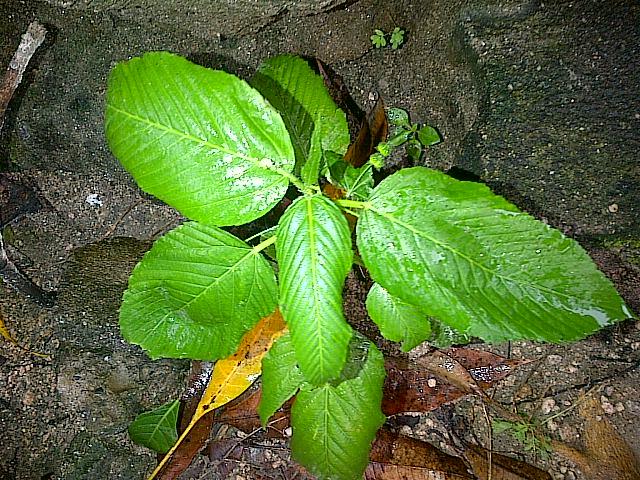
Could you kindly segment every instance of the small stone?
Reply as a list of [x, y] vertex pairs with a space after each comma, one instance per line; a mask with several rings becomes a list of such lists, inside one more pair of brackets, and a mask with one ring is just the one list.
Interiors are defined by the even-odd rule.
[[541, 410], [544, 415], [547, 415], [556, 409], [556, 403], [554, 399], [552, 398], [546, 398], [542, 400]]
[[563, 359], [563, 357], [559, 355], [553, 354], [554, 355], [549, 355], [547, 358], [548, 363], [551, 365], [557, 365], [561, 363]]
[[435, 388], [437, 384], [437, 382], [435, 378], [429, 378], [427, 382], [427, 385], [431, 388]]

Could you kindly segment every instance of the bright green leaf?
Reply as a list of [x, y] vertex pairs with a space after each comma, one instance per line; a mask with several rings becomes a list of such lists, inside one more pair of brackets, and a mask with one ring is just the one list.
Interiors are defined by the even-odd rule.
[[280, 55], [266, 61], [258, 70], [251, 82], [280, 113], [290, 133], [295, 151], [296, 163], [295, 174], [301, 176], [303, 181], [309, 185], [317, 184], [323, 151], [331, 151], [341, 155], [345, 153], [350, 141], [349, 132], [344, 112], [337, 107], [326, 89], [322, 78], [313, 71], [305, 60], [289, 55]]
[[291, 442], [292, 456], [320, 479], [361, 479], [368, 462], [370, 446], [378, 429], [384, 422], [385, 418], [381, 411], [382, 389], [385, 373], [383, 356], [373, 344], [356, 335], [350, 344], [349, 357], [339, 381], [318, 387], [304, 386], [298, 394], [292, 408], [291, 417], [293, 432]]
[[501, 197], [493, 194], [485, 185], [458, 181], [440, 172], [421, 167], [399, 171], [379, 184], [360, 215], [357, 225], [359, 251], [373, 278], [395, 296], [420, 307], [427, 313], [463, 333], [490, 341], [500, 341], [523, 338], [550, 341], [567, 341], [580, 338], [606, 325], [630, 317], [631, 313], [606, 277], [601, 273], [578, 243], [564, 236], [558, 231], [522, 212]]
[[423, 126], [418, 132], [418, 139], [422, 145], [427, 146], [431, 146], [437, 144], [441, 142], [441, 138], [436, 129], [430, 126]]
[[235, 351], [244, 333], [250, 329], [262, 318], [274, 311], [277, 305], [277, 286], [273, 270], [257, 250], [221, 229], [192, 222], [178, 227], [158, 240], [133, 271], [120, 311], [120, 325], [123, 336], [130, 342], [142, 346], [152, 358], [168, 357], [212, 360], [227, 357]]
[[109, 78], [105, 123], [107, 141], [114, 154], [132, 175], [140, 187], [176, 208], [188, 218], [219, 226], [243, 224], [261, 216], [272, 208], [286, 193], [295, 158], [289, 135], [278, 112], [245, 82], [225, 72], [211, 70], [194, 64], [181, 57], [165, 52], [154, 52], [115, 66]]
[[426, 314], [417, 307], [389, 294], [381, 285], [374, 283], [367, 296], [366, 303], [367, 310], [372, 320], [378, 325], [383, 336], [392, 341], [402, 341], [402, 350], [406, 352], [417, 346], [428, 338], [431, 332], [431, 326]]
[[290, 329], [297, 360], [306, 380], [319, 386], [338, 375], [346, 359], [347, 348], [352, 331], [345, 321], [342, 308], [342, 288], [352, 263], [351, 235], [346, 219], [335, 204], [322, 195], [299, 197], [286, 211], [279, 223], [276, 251], [279, 266], [280, 298], [281, 311]]
[[304, 380], [298, 367], [292, 342], [288, 333], [277, 340], [263, 359], [262, 366], [262, 394], [258, 410], [263, 426], [267, 424], [269, 418], [288, 400], [294, 395]]
[[176, 400], [153, 410], [138, 415], [134, 421], [128, 427], [129, 435], [134, 442], [151, 449], [159, 453], [167, 453], [178, 439], [177, 426], [177, 422], [180, 405], [180, 401]]

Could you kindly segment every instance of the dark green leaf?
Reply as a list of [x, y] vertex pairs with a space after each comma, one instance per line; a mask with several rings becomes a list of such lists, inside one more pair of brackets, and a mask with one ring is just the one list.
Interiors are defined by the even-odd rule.
[[258, 410], [263, 426], [267, 424], [270, 417], [290, 398], [294, 395], [304, 380], [298, 367], [292, 342], [289, 333], [277, 340], [263, 359], [262, 366], [262, 395]]
[[159, 453], [167, 453], [178, 439], [177, 426], [177, 422], [180, 405], [180, 401], [176, 400], [153, 410], [138, 415], [134, 421], [128, 427], [129, 435], [134, 442], [151, 449]]
[[383, 336], [392, 341], [402, 341], [402, 350], [406, 352], [417, 346], [428, 338], [431, 332], [431, 326], [426, 314], [417, 307], [389, 294], [380, 284], [374, 283], [367, 296], [366, 303], [367, 310], [372, 320], [378, 325]]
[[293, 457], [320, 479], [360, 479], [368, 462], [370, 446], [377, 430], [384, 422], [385, 418], [381, 411], [382, 393], [382, 386], [385, 374], [383, 357], [376, 347], [358, 335], [353, 337], [349, 351], [349, 358], [339, 381], [314, 388], [306, 384], [300, 391], [292, 408], [291, 417], [293, 432], [291, 443]]
[[407, 144], [406, 149], [407, 153], [412, 161], [415, 163], [419, 160], [422, 153], [422, 146], [420, 142], [414, 139], [410, 139]]
[[273, 312], [277, 305], [277, 287], [273, 270], [259, 252], [225, 231], [193, 222], [177, 228], [158, 240], [132, 272], [120, 312], [120, 325], [123, 336], [130, 342], [142, 346], [152, 358], [168, 357], [212, 360], [227, 357], [235, 351], [244, 333], [250, 329], [263, 317]]
[[345, 114], [335, 104], [325, 88], [322, 78], [314, 72], [303, 59], [289, 55], [281, 55], [268, 60], [261, 66], [251, 82], [281, 114], [291, 136], [296, 156], [296, 174], [301, 176], [304, 182], [309, 185], [317, 184], [323, 151], [331, 151], [343, 155], [347, 148], [350, 140]]
[[360, 215], [357, 226], [359, 251], [373, 278], [393, 295], [413, 304], [462, 333], [492, 341], [524, 338], [551, 341], [566, 341], [580, 338], [606, 325], [630, 317], [631, 313], [606, 277], [599, 271], [583, 249], [558, 231], [522, 212], [502, 198], [493, 194], [485, 185], [458, 181], [440, 172], [420, 167], [399, 171], [379, 184]]
[[110, 148], [123, 165], [133, 176], [140, 187], [178, 209], [188, 218], [215, 225], [230, 225], [243, 224], [261, 216], [273, 207], [286, 193], [295, 158], [289, 135], [278, 112], [245, 82], [232, 75], [198, 66], [181, 57], [165, 52], [154, 52], [115, 66], [109, 78], [106, 112], [106, 135]]
[[351, 329], [345, 321], [342, 309], [342, 290], [345, 278], [351, 267], [352, 259], [351, 237], [347, 221], [338, 207], [325, 197], [317, 195], [300, 197], [288, 208], [279, 223], [276, 250], [279, 267], [280, 293], [280, 305], [281, 311], [290, 329], [298, 363], [307, 381], [318, 386], [337, 376], [345, 362], [348, 343], [351, 336]]

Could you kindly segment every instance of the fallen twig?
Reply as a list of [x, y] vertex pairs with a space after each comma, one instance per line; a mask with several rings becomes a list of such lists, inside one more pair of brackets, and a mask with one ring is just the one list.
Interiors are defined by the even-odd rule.
[[[30, 24], [19, 45], [10, 63], [0, 87], [0, 130], [3, 126], [7, 107], [14, 93], [21, 81], [29, 61], [37, 49], [43, 42], [47, 31], [39, 22], [35, 21]], [[8, 257], [4, 248], [1, 229], [0, 232], [0, 279], [22, 294], [42, 305], [49, 306], [53, 305], [53, 297], [23, 275]]]
[[31, 58], [37, 49], [45, 39], [46, 29], [38, 22], [34, 21], [29, 26], [26, 32], [22, 37], [21, 41], [10, 63], [1, 85], [0, 86], [0, 128], [2, 128], [7, 107], [14, 93], [21, 81], [22, 77]]

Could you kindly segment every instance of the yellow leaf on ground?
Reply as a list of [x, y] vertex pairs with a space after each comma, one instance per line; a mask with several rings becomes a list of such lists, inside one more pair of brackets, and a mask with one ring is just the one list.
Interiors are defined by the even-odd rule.
[[31, 351], [20, 345], [13, 337], [6, 326], [2, 315], [0, 312], [0, 333], [3, 337], [14, 345], [22, 350], [27, 353], [46, 359], [50, 359], [50, 356], [46, 354]]
[[158, 475], [168, 460], [196, 423], [206, 414], [236, 398], [244, 392], [260, 375], [262, 359], [276, 339], [286, 333], [287, 327], [280, 312], [277, 308], [273, 313], [260, 320], [253, 329], [245, 334], [236, 353], [224, 359], [217, 361], [206, 389], [191, 421], [176, 443], [159, 464], [149, 478], [151, 480]]
[[207, 388], [198, 406], [196, 417], [225, 404], [237, 397], [245, 391], [261, 373], [261, 361], [275, 340], [286, 332], [286, 326], [279, 310], [264, 318], [250, 331], [245, 334], [236, 353], [225, 359], [218, 361], [215, 366]]

